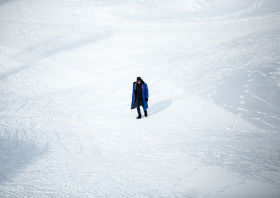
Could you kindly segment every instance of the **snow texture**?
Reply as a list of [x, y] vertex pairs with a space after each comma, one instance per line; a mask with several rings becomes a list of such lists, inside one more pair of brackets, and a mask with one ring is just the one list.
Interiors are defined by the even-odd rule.
[[[117, 0], [1, 0], [0, 6], [0, 197], [128, 197], [249, 198], [280, 198], [280, 0], [274, 0]], [[136, 121], [137, 110], [130, 110], [132, 85], [139, 75], [149, 86], [149, 102], [148, 117]]]

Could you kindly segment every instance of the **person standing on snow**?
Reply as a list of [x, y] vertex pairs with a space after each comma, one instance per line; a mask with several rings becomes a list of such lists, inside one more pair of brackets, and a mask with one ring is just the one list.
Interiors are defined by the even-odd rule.
[[147, 84], [140, 78], [142, 77], [137, 77], [137, 81], [133, 83], [133, 89], [132, 98], [131, 109], [133, 109], [137, 108], [138, 115], [139, 116], [135, 118], [140, 120], [142, 115], [140, 109], [140, 105], [142, 106], [144, 110], [145, 116], [146, 117], [148, 116], [147, 112], [148, 106], [148, 99], [149, 95], [148, 88]]

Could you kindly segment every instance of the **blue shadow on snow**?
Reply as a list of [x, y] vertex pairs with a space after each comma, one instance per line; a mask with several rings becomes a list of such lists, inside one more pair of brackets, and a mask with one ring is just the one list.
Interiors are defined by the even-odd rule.
[[165, 101], [161, 101], [155, 104], [148, 108], [149, 115], [154, 115], [162, 111], [163, 111], [172, 105], [172, 101], [170, 100], [163, 100]]
[[46, 147], [41, 145], [41, 143], [37, 143], [33, 139], [25, 138], [24, 134], [28, 133], [22, 129], [17, 129], [8, 127], [4, 127], [0, 126], [0, 186], [6, 181], [12, 182], [14, 176], [23, 172], [28, 166], [32, 164], [46, 152]]

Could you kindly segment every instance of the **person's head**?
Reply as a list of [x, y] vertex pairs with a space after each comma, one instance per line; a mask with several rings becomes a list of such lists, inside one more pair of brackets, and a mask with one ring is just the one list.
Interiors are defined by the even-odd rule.
[[137, 82], [139, 85], [142, 81], [141, 77], [137, 77]]

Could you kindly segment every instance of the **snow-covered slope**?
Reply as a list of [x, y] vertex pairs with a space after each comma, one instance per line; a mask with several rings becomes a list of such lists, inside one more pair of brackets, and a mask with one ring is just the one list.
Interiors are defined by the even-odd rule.
[[[192, 0], [161, 1], [157, 0], [82, 0], [47, 1], [43, 0], [18, 0], [14, 1], [0, 1], [0, 176], [0, 197], [224, 197], [258, 197], [278, 198], [280, 194], [280, 42], [280, 4], [278, 0]], [[140, 75], [149, 86], [149, 117], [136, 121], [136, 110], [130, 110], [132, 89], [132, 84]]]

